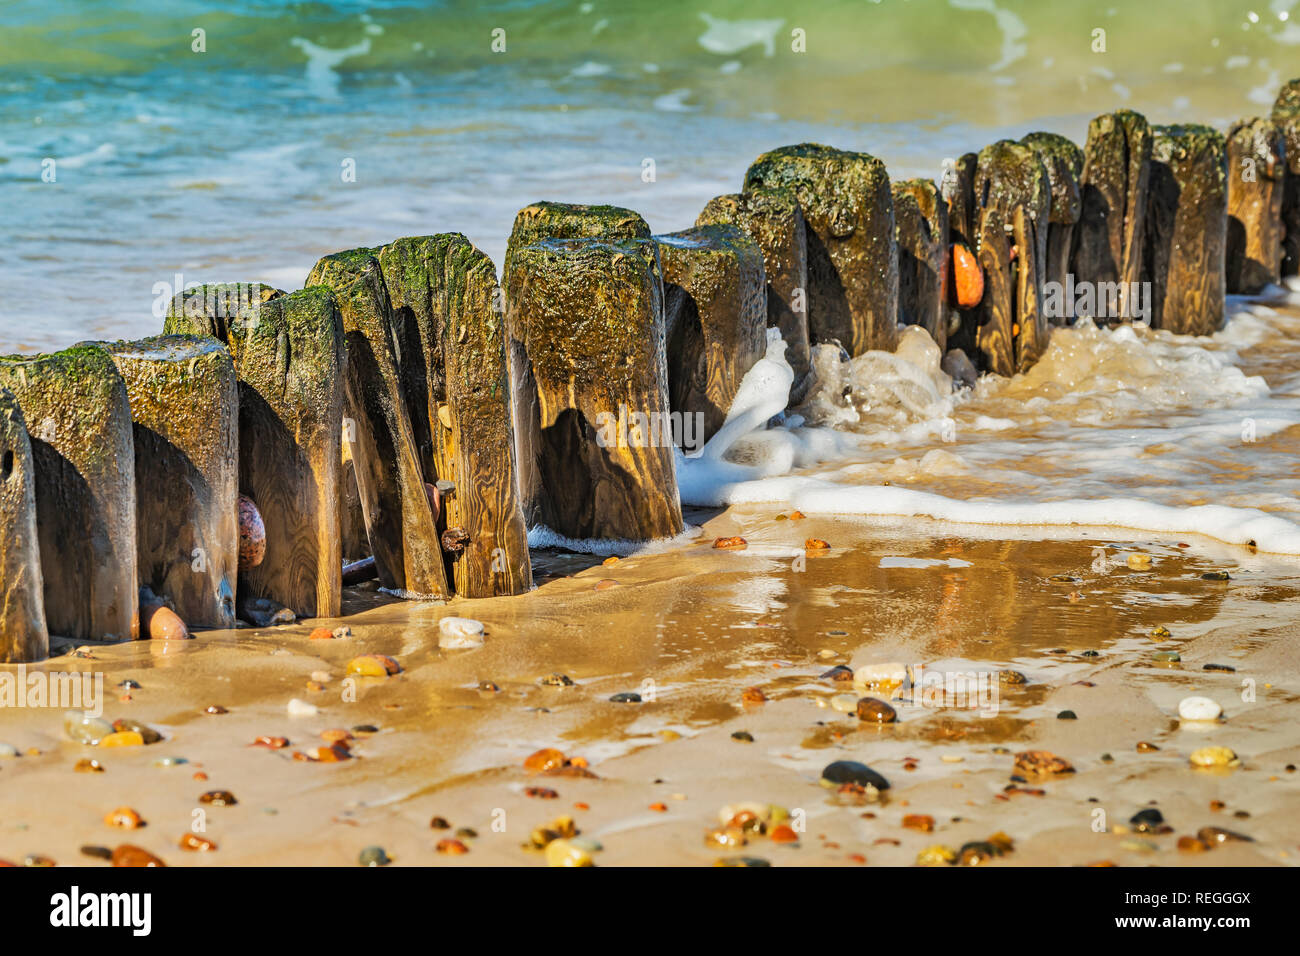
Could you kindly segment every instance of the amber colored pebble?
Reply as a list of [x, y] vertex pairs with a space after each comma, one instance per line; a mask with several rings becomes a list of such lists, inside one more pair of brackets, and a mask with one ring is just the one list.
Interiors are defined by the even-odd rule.
[[867, 862], [865, 855], [854, 853], [848, 855], [847, 859], [855, 863], [864, 864]]
[[817, 552], [830, 550], [830, 545], [822, 539], [810, 538], [805, 541], [805, 550], [809, 552]]
[[791, 520], [800, 520], [806, 517], [801, 511], [795, 510], [790, 513], [789, 518]]
[[100, 740], [98, 746], [103, 747], [114, 747], [141, 746], [145, 743], [143, 737], [140, 733], [133, 731], [119, 731], [109, 734]]
[[1160, 750], [1158, 746], [1146, 741], [1141, 741], [1136, 746], [1137, 752], [1142, 753], [1156, 752]]
[[658, 812], [667, 812], [668, 808], [667, 805], [661, 802], [656, 802], [649, 805], [649, 809]]
[[336, 743], [343, 742], [345, 743], [354, 739], [353, 735], [350, 731], [339, 728], [332, 728], [322, 731], [320, 734], [321, 739], [331, 745]]
[[524, 792], [526, 796], [541, 799], [554, 799], [558, 797], [558, 792], [550, 788], [540, 787], [527, 787]]
[[904, 828], [916, 830], [923, 832], [932, 832], [936, 823], [932, 816], [923, 814], [908, 814], [903, 817], [902, 824]]
[[330, 640], [334, 637], [333, 632], [330, 628], [324, 627], [317, 627], [310, 632], [309, 637], [310, 640]]
[[574, 805], [575, 809], [582, 810], [589, 810], [590, 808], [589, 804], [582, 802], [576, 802]]
[[199, 802], [216, 806], [233, 806], [237, 804], [237, 800], [231, 792], [226, 790], [207, 791], [199, 797]]
[[620, 559], [618, 556], [609, 556], [601, 563], [606, 566], [612, 565], [618, 563]]
[[264, 735], [257, 738], [252, 745], [264, 747], [270, 749], [282, 749], [288, 746], [289, 742], [288, 738], [277, 736], [266, 736]]
[[166, 865], [162, 860], [140, 847], [128, 844], [121, 844], [112, 851], [111, 862], [113, 867], [162, 867]]
[[766, 702], [768, 698], [762, 690], [756, 687], [749, 687], [742, 694], [742, 702], [749, 704], [760, 704]]
[[74, 767], [75, 772], [92, 772], [99, 773], [104, 771], [103, 766], [96, 760], [88, 758], [82, 758], [77, 761]]
[[571, 758], [567, 761], [568, 765], [576, 768], [583, 769], [588, 767], [588, 762], [586, 758], [580, 756]]
[[142, 627], [152, 640], [186, 640], [191, 636], [183, 620], [172, 610], [164, 605], [156, 605], [141, 608]]
[[227, 708], [220, 705], [211, 705], [206, 708], [204, 712], [210, 715], [223, 715], [229, 712]]
[[200, 771], [196, 771], [191, 778], [197, 781], [205, 781], [209, 778], [206, 772]]
[[109, 826], [126, 829], [137, 829], [142, 827], [146, 824], [137, 811], [132, 808], [124, 806], [119, 807], [105, 815], [104, 822]]
[[773, 843], [795, 843], [799, 842], [799, 836], [789, 825], [781, 824], [776, 827], [770, 832], [769, 837]]
[[469, 852], [468, 846], [458, 839], [447, 838], [439, 841], [436, 845], [436, 849], [438, 853], [449, 855], [463, 855]]
[[341, 762], [352, 758], [353, 757], [344, 743], [339, 742], [327, 747], [317, 748], [315, 755], [315, 760], [319, 762]]
[[967, 246], [962, 243], [953, 243], [951, 249], [951, 260], [948, 271], [949, 280], [948, 303], [963, 308], [972, 308], [981, 302], [984, 291], [984, 279], [983, 272], [976, 258]]
[[535, 752], [525, 759], [524, 768], [533, 772], [544, 772], [564, 766], [566, 759], [562, 751], [554, 748], [544, 748]]
[[720, 537], [716, 538], [713, 544], [713, 548], [719, 550], [742, 550], [747, 548], [747, 541], [743, 537], [737, 536], [731, 536], [729, 537]]
[[1180, 837], [1177, 842], [1177, 849], [1184, 852], [1190, 852], [1197, 853], [1206, 851], [1210, 848], [1206, 843], [1194, 836], [1185, 835]]
[[188, 833], [181, 837], [178, 843], [179, 847], [184, 850], [197, 851], [201, 852], [214, 851], [217, 849], [217, 845], [212, 841], [192, 833]]

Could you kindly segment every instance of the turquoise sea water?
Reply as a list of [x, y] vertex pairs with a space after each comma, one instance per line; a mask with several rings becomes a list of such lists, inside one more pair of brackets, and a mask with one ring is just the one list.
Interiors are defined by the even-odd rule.
[[817, 4], [684, 0], [646, 4], [583, 2], [306, 3], [163, 0], [114, 4], [85, 0], [6, 0], [0, 7], [0, 349], [45, 350], [88, 338], [132, 337], [160, 330], [154, 303], [181, 282], [256, 280], [296, 289], [320, 254], [412, 234], [461, 230], [499, 262], [515, 211], [535, 199], [615, 202], [640, 210], [657, 231], [687, 227], [711, 195], [738, 190], [746, 166], [763, 150], [807, 138], [874, 153], [898, 176], [938, 175], [942, 159], [1038, 127], [1082, 137], [1089, 116], [1123, 105], [1142, 110], [1157, 122], [1195, 119], [1220, 125], [1267, 110], [1281, 83], [1300, 72], [1300, 3], [1185, 0], [1093, 4], [1022, 0], [841, 0]]

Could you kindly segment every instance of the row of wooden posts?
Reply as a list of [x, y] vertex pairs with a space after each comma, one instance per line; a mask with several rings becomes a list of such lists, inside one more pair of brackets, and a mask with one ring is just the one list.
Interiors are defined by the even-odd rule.
[[[745, 372], [765, 353], [767, 328], [780, 329], [795, 376], [791, 405], [810, 388], [810, 347], [836, 342], [851, 355], [893, 347], [899, 325], [923, 325], [943, 349], [960, 349], [982, 369], [1004, 375], [1028, 369], [1044, 351], [1052, 322], [1043, 306], [1045, 283], [1152, 283], [1152, 325], [1184, 333], [1208, 334], [1223, 321], [1225, 292], [1258, 292], [1300, 264], [1300, 79], [1285, 86], [1271, 117], [1236, 123], [1226, 136], [1204, 126], [1154, 126], [1130, 110], [1095, 118], [1084, 149], [1049, 132], [998, 142], [947, 165], [942, 181], [890, 181], [883, 163], [867, 154], [808, 144], [766, 152], [747, 171], [742, 193], [712, 199], [689, 230], [655, 237], [638, 213], [615, 207], [537, 203], [518, 213], [499, 285], [492, 262], [459, 233], [419, 237], [327, 256], [315, 265], [303, 290], [287, 294], [263, 285], [206, 286], [177, 293], [160, 336], [135, 342], [85, 343], [58, 353], [0, 358], [0, 656], [11, 662], [45, 658], [50, 633], [78, 640], [140, 637], [140, 594], [155, 594], [194, 628], [340, 614], [343, 560], [370, 556], [383, 586], [438, 599], [518, 594], [532, 587], [527, 528], [542, 524], [570, 538], [656, 539], [684, 529], [671, 441], [601, 441], [600, 417], [699, 415], [705, 439], [720, 427]], [[257, 503], [266, 527], [265, 560], [240, 571], [236, 501], [241, 492]], [[984, 291], [976, 303], [953, 293], [954, 246], [977, 261]], [[1111, 296], [1121, 321], [1127, 298]]]

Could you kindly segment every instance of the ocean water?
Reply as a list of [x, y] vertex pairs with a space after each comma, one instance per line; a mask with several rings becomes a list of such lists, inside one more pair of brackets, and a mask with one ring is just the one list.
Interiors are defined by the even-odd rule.
[[[938, 176], [944, 159], [1040, 128], [1082, 139], [1090, 116], [1125, 105], [1157, 122], [1200, 121], [1219, 126], [1268, 111], [1281, 83], [1300, 73], [1300, 0], [1160, 0], [1090, 3], [1037, 0], [840, 0], [810, 5], [779, 0], [623, 2], [374, 2], [6, 0], [0, 7], [0, 349], [49, 350], [90, 338], [131, 338], [160, 331], [162, 306], [181, 284], [254, 280], [297, 289], [321, 254], [413, 234], [460, 230], [500, 263], [515, 211], [532, 201], [612, 202], [639, 210], [657, 232], [688, 227], [709, 197], [738, 190], [748, 164], [763, 150], [806, 139], [873, 153], [898, 177]], [[737, 424], [703, 461], [682, 466], [684, 498], [702, 504], [767, 503], [895, 518], [920, 515], [1006, 527], [1110, 520], [1171, 536], [1199, 532], [1263, 552], [1300, 554], [1295, 456], [1300, 446], [1300, 347], [1294, 309], [1280, 292], [1270, 305], [1243, 304], [1221, 335], [1199, 342], [1141, 330], [1057, 332], [1047, 359], [1026, 377], [983, 380], [973, 393], [954, 395], [921, 342], [900, 357], [864, 356], [851, 369], [824, 355], [821, 398], [775, 430], [761, 427], [780, 393], [780, 349], [755, 375]]]

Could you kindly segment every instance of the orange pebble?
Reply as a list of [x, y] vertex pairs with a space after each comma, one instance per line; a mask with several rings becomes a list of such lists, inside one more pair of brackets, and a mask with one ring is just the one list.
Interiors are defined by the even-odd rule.
[[179, 839], [178, 844], [181, 849], [200, 852], [215, 851], [218, 846], [212, 841], [192, 833], [187, 833]]
[[760, 704], [766, 702], [768, 699], [761, 689], [754, 687], [749, 687], [742, 694], [742, 701], [747, 704]]
[[661, 802], [657, 802], [649, 805], [649, 809], [656, 812], [667, 812], [667, 805]]
[[460, 840], [450, 838], [441, 840], [436, 845], [436, 849], [438, 853], [449, 855], [463, 855], [469, 853], [469, 848]]
[[795, 510], [790, 513], [789, 518], [791, 520], [800, 520], [806, 517], [800, 510]]
[[109, 826], [126, 829], [136, 829], [145, 826], [143, 819], [132, 807], [119, 807], [105, 815], [104, 822]]
[[198, 771], [194, 773], [192, 780], [201, 781], [205, 781], [208, 779], [208, 775], [202, 771]]
[[582, 802], [575, 802], [574, 807], [579, 810], [590, 810], [589, 804]]
[[948, 296], [949, 304], [964, 308], [972, 308], [979, 304], [982, 299], [984, 291], [984, 276], [976, 258], [966, 245], [960, 243], [956, 243], [951, 246], [951, 266], [949, 270], [949, 281]]
[[144, 742], [143, 737], [140, 733], [133, 731], [119, 731], [109, 734], [100, 740], [98, 746], [105, 747], [142, 746]]
[[784, 824], [776, 826], [770, 833], [769, 836], [773, 843], [794, 843], [799, 842], [799, 836], [790, 826]]
[[265, 747], [269, 749], [282, 749], [288, 746], [289, 741], [286, 737], [268, 736], [259, 736], [251, 746], [258, 746]]
[[346, 730], [339, 728], [333, 728], [321, 731], [320, 736], [326, 743], [331, 744], [350, 741], [354, 739], [352, 733]]
[[314, 640], [328, 640], [333, 639], [333, 633], [331, 629], [324, 627], [317, 627], [310, 632], [309, 639]]
[[830, 550], [830, 545], [822, 539], [810, 538], [805, 541], [805, 549], [809, 552], [817, 552]]
[[742, 550], [747, 548], [747, 540], [740, 536], [733, 536], [729, 537], [720, 537], [716, 538], [713, 544], [713, 549], [724, 550]]
[[556, 748], [544, 748], [535, 752], [525, 759], [524, 768], [533, 772], [544, 772], [564, 765], [566, 761], [565, 755]]

